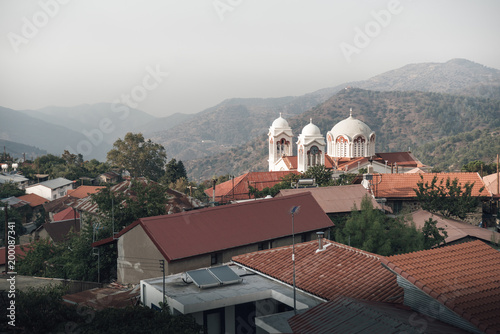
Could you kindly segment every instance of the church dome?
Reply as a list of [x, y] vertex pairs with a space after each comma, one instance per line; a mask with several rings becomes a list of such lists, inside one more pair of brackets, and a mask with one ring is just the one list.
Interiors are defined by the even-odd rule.
[[289, 128], [289, 125], [287, 121], [283, 118], [282, 117], [280, 112], [280, 117], [274, 120], [271, 127], [274, 128]]
[[319, 127], [313, 124], [311, 119], [309, 124], [305, 126], [302, 130], [301, 134], [307, 136], [320, 136], [321, 134]]
[[373, 132], [368, 125], [361, 121], [354, 118], [351, 114], [348, 118], [341, 121], [334, 126], [331, 131], [333, 138], [335, 138], [340, 135], [348, 136], [350, 140], [353, 140], [355, 136], [361, 135], [368, 139]]

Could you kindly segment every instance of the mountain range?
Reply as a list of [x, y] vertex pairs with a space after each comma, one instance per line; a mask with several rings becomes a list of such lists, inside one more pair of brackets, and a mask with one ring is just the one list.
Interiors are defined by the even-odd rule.
[[137, 109], [105, 103], [72, 107], [49, 107], [37, 110], [17, 111], [0, 107], [0, 139], [38, 147], [51, 153], [59, 155], [66, 149], [91, 148], [83, 153], [85, 159], [96, 158], [103, 161], [114, 141], [128, 132], [142, 132], [145, 136], [165, 147], [168, 157], [184, 161], [191, 180], [199, 180], [227, 173], [237, 174], [250, 170], [265, 170], [267, 149], [265, 136], [272, 121], [282, 113], [292, 126], [295, 136], [312, 119], [324, 134], [337, 122], [348, 116], [349, 108], [353, 108], [354, 115], [367, 123], [377, 134], [377, 151], [407, 150], [467, 131], [494, 129], [499, 118], [500, 82], [500, 71], [463, 59], [454, 59], [444, 63], [430, 63], [410, 64], [363, 81], [350, 82], [303, 95], [274, 98], [233, 98], [195, 114], [174, 114], [168, 117], [156, 118]]

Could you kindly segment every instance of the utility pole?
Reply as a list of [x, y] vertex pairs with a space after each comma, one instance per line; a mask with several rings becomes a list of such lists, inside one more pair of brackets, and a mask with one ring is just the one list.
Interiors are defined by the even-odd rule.
[[295, 245], [294, 238], [294, 216], [296, 212], [297, 214], [300, 207], [301, 206], [294, 206], [290, 211], [290, 212], [292, 216], [292, 253], [293, 273], [293, 293], [294, 309], [294, 313], [297, 314], [296, 301], [296, 283], [295, 262], [295, 258], [294, 243]]
[[160, 269], [162, 270], [163, 276], [163, 307], [167, 306], [166, 305], [165, 287], [165, 260], [163, 259], [158, 261], [160, 262]]

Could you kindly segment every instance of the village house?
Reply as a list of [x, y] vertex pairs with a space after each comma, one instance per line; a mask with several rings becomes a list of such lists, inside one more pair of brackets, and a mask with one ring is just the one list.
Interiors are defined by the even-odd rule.
[[69, 190], [73, 189], [74, 182], [63, 178], [56, 178], [56, 179], [45, 181], [25, 188], [27, 194], [35, 194], [47, 199], [51, 201], [62, 197], [66, 196], [68, 191]]
[[250, 186], [260, 191], [261, 191], [265, 188], [270, 188], [279, 183], [282, 182], [282, 178], [290, 174], [301, 174], [297, 172], [283, 171], [277, 171], [273, 172], [249, 172], [219, 184], [215, 186], [215, 194], [213, 187], [206, 189], [205, 194], [215, 202], [224, 203], [231, 201], [245, 200], [254, 198], [250, 190]]
[[[370, 190], [378, 201], [391, 208], [394, 213], [398, 213], [404, 210], [414, 211], [420, 207], [416, 198], [416, 193], [414, 189], [418, 189], [418, 183], [421, 182], [430, 184], [435, 176], [438, 184], [443, 180], [445, 184], [447, 179], [453, 180], [458, 178], [458, 183], [463, 187], [466, 183], [474, 184], [471, 195], [474, 197], [491, 198], [492, 196], [491, 192], [487, 189], [478, 173], [469, 173], [464, 172], [460, 173], [417, 173], [395, 174], [371, 174], [372, 180], [368, 181], [364, 180], [363, 183], [366, 188]], [[478, 208], [478, 213], [475, 218], [475, 226], [481, 221], [481, 208]]]
[[[142, 218], [128, 226], [117, 235], [94, 243], [93, 248], [116, 241], [118, 252], [117, 269], [119, 283], [136, 283], [140, 280], [159, 276], [159, 260], [165, 261], [165, 271], [167, 275], [229, 262], [233, 256], [263, 249], [268, 249], [291, 244], [294, 236], [297, 242], [309, 240], [319, 231], [326, 231], [334, 225], [311, 195], [307, 193], [273, 199], [269, 199], [203, 209], [161, 216]], [[289, 211], [295, 207], [300, 207], [300, 211], [292, 216]]]
[[32, 233], [34, 240], [43, 239], [48, 239], [55, 243], [59, 243], [68, 240], [69, 234], [72, 233], [79, 233], [81, 229], [81, 223], [79, 214], [72, 208], [70, 207], [62, 211], [57, 213], [53, 217], [53, 221], [45, 223], [42, 225]]
[[493, 246], [500, 245], [500, 233], [496, 231], [476, 226], [471, 225], [467, 223], [449, 218], [446, 218], [438, 214], [437, 215], [421, 209], [411, 213], [411, 219], [415, 224], [416, 228], [423, 228], [426, 220], [432, 219], [437, 222], [436, 227], [439, 228], [443, 228], [447, 233], [444, 245], [451, 245], [476, 240], [480, 240]]
[[327, 215], [332, 219], [348, 215], [352, 212], [355, 205], [358, 210], [361, 208], [361, 201], [366, 197], [370, 200], [373, 207], [375, 209], [383, 210], [384, 208], [378, 203], [368, 190], [364, 188], [361, 184], [354, 184], [352, 185], [335, 186], [311, 188], [283, 189], [274, 197], [287, 196], [300, 193], [310, 192], [315, 199]]

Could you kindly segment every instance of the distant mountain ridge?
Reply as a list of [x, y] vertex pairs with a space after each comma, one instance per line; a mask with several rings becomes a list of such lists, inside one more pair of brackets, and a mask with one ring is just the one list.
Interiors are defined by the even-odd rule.
[[205, 157], [219, 153], [243, 144], [267, 131], [270, 123], [282, 113], [287, 117], [293, 117], [323, 102], [327, 97], [323, 94], [310, 93], [299, 97], [264, 98], [236, 98], [226, 100], [215, 106], [201, 112], [172, 128], [152, 133], [144, 132], [148, 137], [164, 146], [168, 155], [179, 160], [187, 160]]
[[109, 103], [100, 103], [92, 105], [88, 104], [71, 107], [48, 107], [37, 110], [25, 110], [19, 111], [0, 107], [0, 117], [2, 121], [0, 125], [0, 138], [27, 145], [35, 144], [42, 149], [52, 154], [61, 155], [65, 149], [73, 153], [81, 153], [85, 159], [95, 158], [101, 161], [105, 161], [107, 152], [112, 148], [112, 144], [119, 138], [123, 138], [127, 132], [136, 132], [136, 128], [143, 126], [150, 122], [153, 122], [156, 118], [142, 111], [122, 105], [116, 105]]
[[445, 93], [457, 95], [466, 95], [489, 98], [500, 99], [500, 70], [492, 68], [464, 59], [453, 59], [444, 63], [428, 63], [410, 64], [394, 70], [389, 71], [373, 77], [367, 80], [343, 84], [342, 86], [350, 86], [368, 90], [391, 91], [417, 91]]
[[23, 158], [25, 156], [27, 160], [33, 159], [33, 158], [38, 156], [45, 155], [48, 153], [46, 150], [39, 149], [38, 147], [22, 144], [2, 139], [0, 139], [1, 154], [3, 154], [5, 147], [5, 152], [9, 153], [9, 155], [15, 159]]

